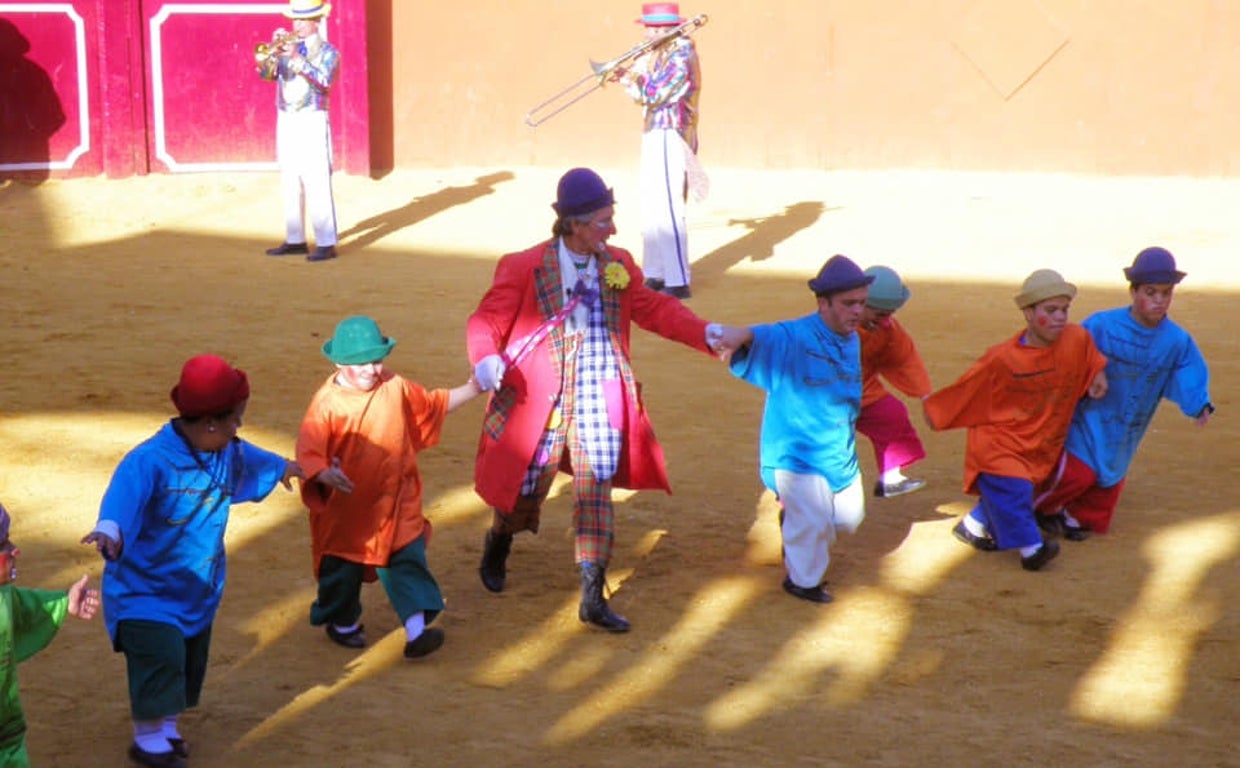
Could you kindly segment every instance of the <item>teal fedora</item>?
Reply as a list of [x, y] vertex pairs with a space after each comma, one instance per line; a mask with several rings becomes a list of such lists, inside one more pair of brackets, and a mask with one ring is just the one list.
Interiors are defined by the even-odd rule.
[[383, 336], [376, 322], [371, 318], [364, 316], [354, 316], [342, 320], [336, 327], [334, 336], [322, 345], [322, 352], [332, 363], [340, 365], [359, 365], [381, 360], [388, 357], [397, 340]]

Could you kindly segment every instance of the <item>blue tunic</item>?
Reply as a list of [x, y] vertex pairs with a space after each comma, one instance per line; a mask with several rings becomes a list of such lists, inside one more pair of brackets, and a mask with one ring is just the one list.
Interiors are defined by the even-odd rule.
[[1155, 328], [1149, 328], [1132, 319], [1129, 306], [1094, 313], [1081, 324], [1093, 335], [1097, 348], [1109, 359], [1105, 370], [1109, 387], [1105, 397], [1097, 400], [1085, 398], [1077, 405], [1066, 443], [1066, 450], [1094, 470], [1099, 487], [1112, 487], [1125, 477], [1132, 459], [1161, 399], [1166, 398], [1178, 404], [1183, 413], [1191, 417], [1197, 417], [1209, 402], [1207, 365], [1192, 336], [1166, 317]]
[[170, 423], [126, 455], [117, 468], [102, 501], [99, 521], [113, 521], [119, 527], [123, 548], [118, 559], [105, 564], [102, 593], [106, 627], [115, 643], [117, 623], [122, 620], [144, 620], [165, 623], [178, 627], [186, 637], [195, 637], [210, 626], [221, 600], [226, 572], [224, 536], [231, 503], [263, 500], [284, 475], [287, 459], [237, 439], [219, 452], [192, 451]]
[[859, 339], [857, 333], [837, 334], [816, 313], [806, 317], [753, 328], [753, 343], [731, 356], [730, 369], [738, 377], [767, 391], [760, 440], [761, 475], [765, 486], [775, 491], [774, 473], [776, 469], [823, 476], [834, 493], [845, 489], [859, 476], [854, 427], [860, 411], [862, 388]]

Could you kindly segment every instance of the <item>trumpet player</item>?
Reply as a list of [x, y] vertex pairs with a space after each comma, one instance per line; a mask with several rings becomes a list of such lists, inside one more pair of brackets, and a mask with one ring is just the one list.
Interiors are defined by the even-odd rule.
[[[691, 185], [699, 196], [704, 178], [696, 159], [697, 146], [698, 103], [701, 81], [699, 61], [694, 43], [688, 34], [681, 34], [654, 48], [627, 69], [618, 69], [613, 77], [625, 84], [630, 95], [644, 110], [644, 126], [640, 162], [640, 191], [643, 244], [643, 266], [650, 287], [681, 299], [690, 298], [690, 273], [686, 225], [686, 202]], [[642, 5], [642, 16], [635, 21], [644, 25], [646, 38], [651, 41], [687, 21], [680, 16], [678, 3], [647, 3]]]
[[[340, 58], [338, 50], [319, 35], [319, 25], [330, 13], [331, 5], [317, 0], [291, 0], [283, 15], [291, 21], [292, 33], [280, 28], [274, 32], [269, 54], [259, 60], [258, 73], [263, 79], [277, 83], [277, 157], [281, 175], [286, 231], [282, 244], [265, 251], [271, 257], [303, 253], [311, 263], [336, 258], [337, 228], [331, 182], [331, 144], [328, 117], [329, 95], [338, 73]], [[314, 233], [314, 250], [307, 244], [305, 215], [307, 208]]]

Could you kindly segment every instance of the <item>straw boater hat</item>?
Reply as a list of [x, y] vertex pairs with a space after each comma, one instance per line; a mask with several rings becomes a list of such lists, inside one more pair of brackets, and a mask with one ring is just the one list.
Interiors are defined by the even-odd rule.
[[295, 19], [312, 19], [329, 16], [331, 9], [331, 4], [321, 2], [317, 0], [290, 0], [289, 7], [282, 13], [286, 18]]
[[1022, 285], [1021, 291], [1015, 298], [1016, 305], [1022, 309], [1028, 308], [1048, 299], [1063, 296], [1072, 298], [1078, 293], [1075, 285], [1066, 281], [1059, 272], [1048, 269], [1041, 269], [1035, 271], [1028, 276]]

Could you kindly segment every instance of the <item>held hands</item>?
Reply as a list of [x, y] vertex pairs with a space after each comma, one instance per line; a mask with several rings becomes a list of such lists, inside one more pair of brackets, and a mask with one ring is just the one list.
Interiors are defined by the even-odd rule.
[[474, 367], [474, 378], [482, 392], [498, 391], [506, 371], [506, 366], [499, 354], [493, 354], [482, 358]]
[[91, 620], [96, 614], [100, 605], [100, 594], [98, 590], [88, 588], [88, 576], [84, 575], [68, 589], [68, 614], [84, 620]]
[[334, 456], [330, 467], [320, 472], [314, 479], [319, 482], [343, 493], [348, 494], [352, 492], [354, 487], [352, 482], [340, 467], [340, 459]]
[[706, 328], [706, 343], [715, 355], [725, 362], [737, 351], [752, 342], [753, 336], [751, 329], [731, 326], [726, 326], [715, 323], [709, 323]]
[[1097, 399], [1104, 397], [1108, 389], [1108, 383], [1104, 371], [1100, 371], [1091, 382], [1087, 393], [1090, 398]]

